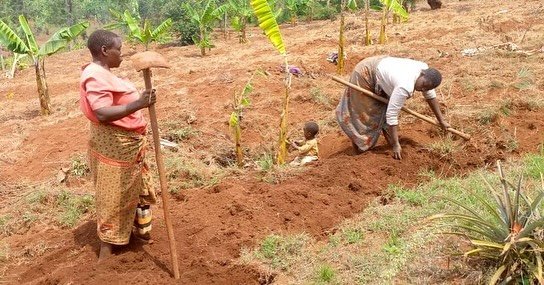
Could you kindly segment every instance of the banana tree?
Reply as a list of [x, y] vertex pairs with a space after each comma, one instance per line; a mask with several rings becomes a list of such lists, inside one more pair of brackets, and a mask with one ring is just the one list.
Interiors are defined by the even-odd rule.
[[285, 79], [284, 81], [285, 91], [282, 111], [280, 117], [280, 130], [278, 146], [278, 151], [276, 159], [277, 164], [281, 165], [286, 162], [287, 152], [287, 128], [288, 116], [289, 94], [291, 83], [291, 73], [289, 72], [289, 68], [286, 49], [282, 38], [281, 33], [274, 14], [270, 6], [266, 0], [251, 0], [251, 5], [253, 9], [254, 13], [258, 20], [260, 28], [264, 31], [266, 35], [272, 44], [284, 58], [284, 67]]
[[285, 0], [285, 7], [287, 10], [288, 11], [291, 24], [292, 25], [296, 25], [297, 19], [297, 5], [297, 0]]
[[151, 25], [147, 19], [143, 21], [143, 27], [140, 27], [137, 19], [131, 15], [129, 11], [126, 11], [122, 14], [110, 8], [110, 12], [115, 21], [114, 22], [105, 26], [104, 29], [110, 29], [127, 28], [129, 32], [128, 36], [129, 38], [140, 42], [144, 45], [147, 51], [151, 42], [167, 42], [170, 38], [167, 32], [171, 27], [173, 23], [172, 19], [168, 18], [160, 24], [154, 29], [152, 29]]
[[385, 44], [387, 41], [386, 28], [387, 22], [387, 18], [390, 11], [397, 15], [403, 19], [408, 19], [408, 14], [404, 8], [398, 0], [380, 0], [381, 4], [383, 5], [381, 9], [382, 9], [381, 29], [380, 28], [379, 41], [378, 39], [379, 44]]
[[345, 0], [341, 0], [340, 3], [340, 18], [339, 41], [338, 58], [337, 71], [338, 74], [344, 74], [345, 60], [344, 53], [345, 55], [344, 47], [345, 41], [344, 32], [345, 28], [344, 24], [345, 18], [345, 12], [346, 8], [353, 11], [357, 9], [357, 5], [355, 0], [349, 0], [346, 7]]
[[239, 93], [235, 91], [233, 98], [233, 111], [230, 116], [229, 123], [230, 128], [233, 132], [235, 140], [235, 150], [238, 167], [243, 167], [243, 153], [241, 145], [241, 124], [243, 113], [244, 108], [250, 105], [249, 95], [252, 91], [253, 87], [251, 83], [255, 75], [264, 74], [258, 69], [250, 78], [247, 82], [242, 91]]
[[50, 101], [46, 78], [44, 63], [46, 57], [55, 53], [66, 47], [70, 41], [74, 39], [89, 27], [89, 22], [83, 22], [67, 27], [62, 28], [55, 33], [49, 40], [40, 47], [37, 43], [26, 18], [22, 15], [19, 15], [19, 22], [25, 35], [26, 41], [22, 40], [7, 24], [0, 20], [0, 45], [4, 46], [9, 50], [17, 54], [25, 54], [31, 57], [34, 65], [38, 90], [41, 112], [42, 115], [48, 115], [51, 113], [50, 108]]
[[200, 47], [201, 55], [205, 56], [206, 52], [206, 48], [210, 49], [214, 47], [211, 41], [210, 33], [212, 32], [213, 26], [221, 17], [225, 12], [228, 6], [224, 5], [217, 7], [215, 0], [208, 0], [202, 7], [202, 3], [187, 3], [189, 2], [184, 3], [184, 7], [188, 14], [191, 21], [199, 27], [199, 36], [193, 36], [193, 40], [196, 45]]
[[231, 25], [235, 30], [239, 32], [239, 43], [246, 43], [247, 41], [246, 33], [247, 25], [253, 12], [249, 3], [247, 0], [228, 0], [228, 6], [229, 11], [232, 16]]

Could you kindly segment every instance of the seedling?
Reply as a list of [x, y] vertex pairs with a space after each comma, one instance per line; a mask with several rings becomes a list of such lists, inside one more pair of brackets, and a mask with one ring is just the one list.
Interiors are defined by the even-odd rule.
[[241, 124], [243, 113], [244, 108], [250, 105], [249, 96], [253, 89], [251, 83], [255, 75], [260, 74], [264, 74], [260, 70], [256, 70], [252, 75], [245, 85], [241, 92], [239, 93], [235, 91], [233, 97], [233, 111], [230, 116], [229, 125], [233, 133], [235, 140], [235, 150], [238, 167], [243, 167], [243, 153], [241, 145]]

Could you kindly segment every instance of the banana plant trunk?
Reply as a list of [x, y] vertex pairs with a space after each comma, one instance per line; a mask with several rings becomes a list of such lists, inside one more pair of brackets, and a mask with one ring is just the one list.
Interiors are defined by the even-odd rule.
[[345, 66], [344, 57], [344, 45], [345, 41], [344, 36], [344, 13], [343, 9], [344, 1], [342, 1], [342, 10], [340, 16], [340, 23], [339, 40], [338, 57], [337, 74], [341, 75], [344, 74], [344, 64]]
[[287, 139], [288, 110], [290, 93], [289, 93], [291, 77], [287, 60], [285, 57], [285, 70], [286, 76], [284, 84], [285, 86], [285, 93], [284, 97], [283, 108], [280, 117], [280, 125], [279, 144], [277, 156], [277, 164], [281, 165], [285, 164], [287, 156], [287, 147], [286, 143]]
[[247, 43], [246, 31], [246, 27], [247, 25], [245, 17], [241, 20], [241, 28], [240, 30], [241, 34], [240, 39], [240, 43]]
[[51, 114], [50, 107], [50, 99], [48, 91], [48, 88], [46, 80], [46, 76], [44, 66], [44, 59], [37, 58], [34, 65], [35, 67], [36, 78], [38, 91], [41, 110], [41, 115], [47, 115]]
[[238, 116], [238, 122], [235, 126], [234, 128], [235, 138], [235, 147], [237, 163], [238, 166], [241, 167], [243, 166], [243, 154], [241, 146], [241, 131], [240, 120], [240, 116]]
[[240, 44], [241, 43], [247, 43], [246, 33], [246, 29], [244, 26], [241, 30]]
[[5, 72], [5, 63], [2, 53], [1, 55], [1, 50], [0, 53], [0, 63], [2, 70], [2, 72]]
[[387, 19], [387, 9], [385, 6], [381, 21], [381, 25], [379, 37], [379, 41], [378, 39], [379, 44], [385, 44], [387, 41], [386, 29]]
[[372, 41], [370, 36], [369, 23], [369, 10], [370, 0], [366, 0], [365, 3], [366, 3], [365, 6], [365, 45], [368, 46], [372, 44]]
[[200, 47], [201, 55], [204, 56], [206, 55], [206, 52], [205, 47], [206, 49], [204, 42], [205, 44], [205, 34], [203, 30], [201, 28], [200, 33]]

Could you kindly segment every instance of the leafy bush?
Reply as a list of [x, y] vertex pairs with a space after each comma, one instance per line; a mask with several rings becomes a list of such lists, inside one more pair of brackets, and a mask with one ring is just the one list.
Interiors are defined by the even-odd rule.
[[495, 284], [501, 281], [505, 284], [516, 281], [512, 284], [532, 284], [532, 282], [526, 283], [528, 278], [538, 281], [539, 284], [543, 284], [543, 261], [541, 253], [544, 249], [543, 234], [544, 219], [540, 213], [542, 199], [544, 198], [544, 181], [542, 181], [542, 190], [536, 190], [536, 196], [533, 200], [522, 192], [522, 175], [516, 185], [507, 181], [499, 161], [497, 167], [501, 185], [501, 189], [496, 189], [484, 178], [485, 183], [489, 189], [494, 202], [489, 201], [489, 197], [482, 197], [473, 193], [469, 194], [481, 205], [477, 207], [470, 207], [456, 200], [449, 200], [467, 212], [460, 214], [456, 213], [435, 215], [430, 219], [448, 219], [445, 225], [454, 228], [453, 234], [457, 234], [467, 238], [472, 245], [472, 249], [464, 253], [465, 256], [475, 256], [485, 260], [491, 260], [496, 266], [495, 271], [488, 284]]

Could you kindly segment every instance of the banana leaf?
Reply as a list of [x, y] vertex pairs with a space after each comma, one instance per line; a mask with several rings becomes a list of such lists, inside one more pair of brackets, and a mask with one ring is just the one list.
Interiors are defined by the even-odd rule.
[[20, 54], [26, 54], [30, 52], [30, 50], [24, 41], [18, 36], [15, 33], [7, 24], [0, 20], [0, 45], [5, 46], [9, 50], [15, 53]]
[[24, 32], [27, 40], [27, 46], [30, 50], [32, 54], [36, 54], [37, 53], [39, 49], [33, 34], [27, 21], [24, 15], [20, 15], [19, 18], [20, 25]]
[[173, 24], [173, 22], [171, 18], [169, 18], [164, 21], [150, 33], [153, 38], [156, 38], [161, 35], [165, 33]]
[[280, 54], [285, 55], [286, 51], [285, 47], [280, 31], [279, 27], [276, 21], [275, 16], [266, 0], [251, 0], [251, 5], [258, 20], [260, 28], [264, 31], [266, 35], [269, 39], [273, 46], [278, 50]]

